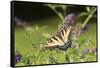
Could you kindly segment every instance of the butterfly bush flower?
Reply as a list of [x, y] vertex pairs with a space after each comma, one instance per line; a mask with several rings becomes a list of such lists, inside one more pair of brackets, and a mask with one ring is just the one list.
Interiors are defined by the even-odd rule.
[[83, 49], [82, 54], [84, 55], [88, 54], [90, 50], [88, 48], [84, 48], [86, 49]]
[[16, 63], [20, 61], [21, 59], [21, 55], [20, 54], [16, 54], [15, 57], [15, 61]]
[[85, 27], [80, 30], [80, 34], [82, 34], [92, 26], [89, 24], [88, 23]]
[[84, 48], [86, 49], [83, 49], [81, 53], [82, 53], [81, 57], [79, 58], [84, 58], [86, 54], [87, 54], [91, 51], [90, 50], [89, 48]]

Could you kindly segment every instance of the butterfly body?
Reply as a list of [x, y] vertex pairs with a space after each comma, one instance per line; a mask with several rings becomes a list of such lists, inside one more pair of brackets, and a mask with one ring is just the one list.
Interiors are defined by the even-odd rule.
[[49, 39], [47, 41], [44, 47], [46, 48], [44, 49], [50, 49], [59, 48], [61, 50], [65, 50], [70, 47], [71, 47], [72, 42], [71, 41], [71, 32], [73, 25], [72, 27], [73, 21], [74, 20], [72, 20], [74, 16], [75, 15], [71, 14], [66, 17], [68, 18], [65, 18], [65, 23], [63, 25], [60, 29], [60, 31], [59, 29], [55, 35], [54, 35]]

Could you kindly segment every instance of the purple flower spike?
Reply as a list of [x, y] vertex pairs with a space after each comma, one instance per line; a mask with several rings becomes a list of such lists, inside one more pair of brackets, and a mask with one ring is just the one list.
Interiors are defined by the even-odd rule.
[[21, 55], [17, 54], [15, 56], [15, 61], [16, 63], [21, 60]]
[[86, 48], [82, 51], [83, 56], [84, 55], [85, 55], [89, 53], [90, 49]]
[[90, 24], [87, 24], [85, 27], [80, 30], [80, 34], [86, 33], [84, 32], [89, 29], [91, 26]]
[[80, 57], [81, 59], [84, 58], [86, 57], [84, 56], [90, 52], [90, 49], [88, 48], [86, 48], [82, 50], [82, 55]]

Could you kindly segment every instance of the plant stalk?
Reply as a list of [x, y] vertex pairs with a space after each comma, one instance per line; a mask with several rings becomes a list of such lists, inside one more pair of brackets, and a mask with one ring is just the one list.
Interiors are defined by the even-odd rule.
[[86, 19], [82, 25], [81, 29], [82, 28], [84, 28], [88, 22], [92, 17], [96, 10], [96, 8], [94, 8], [92, 12], [92, 9], [91, 12]]
[[49, 7], [54, 11], [57, 16], [59, 16], [59, 17], [62, 21], [63, 23], [64, 20], [63, 15], [60, 13], [50, 5], [48, 3], [48, 7]]

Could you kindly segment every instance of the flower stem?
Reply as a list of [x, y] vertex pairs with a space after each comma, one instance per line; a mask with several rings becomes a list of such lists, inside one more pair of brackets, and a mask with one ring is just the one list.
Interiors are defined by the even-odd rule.
[[82, 27], [83, 29], [88, 22], [93, 16], [94, 12], [95, 14], [96, 8], [93, 9], [93, 11], [92, 9], [90, 13], [82, 25], [81, 29]]
[[48, 7], [49, 7], [54, 11], [57, 16], [59, 16], [59, 17], [63, 22], [64, 20], [64, 19], [63, 15], [54, 8], [49, 4], [48, 3]]

